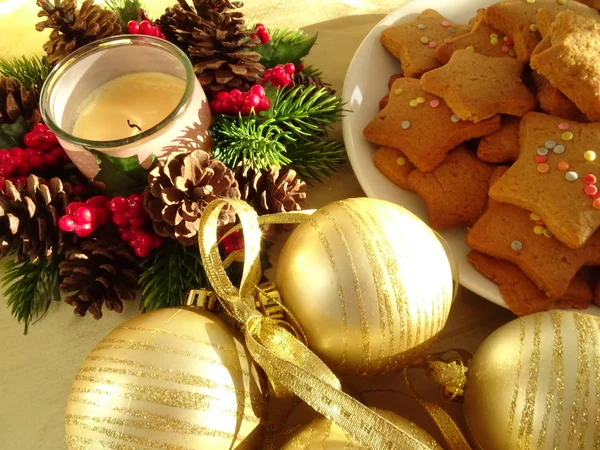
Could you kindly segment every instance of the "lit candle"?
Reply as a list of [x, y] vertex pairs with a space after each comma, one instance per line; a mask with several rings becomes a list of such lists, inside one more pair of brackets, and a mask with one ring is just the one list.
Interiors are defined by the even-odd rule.
[[88, 140], [99, 141], [110, 141], [122, 139], [134, 136], [157, 125], [175, 110], [182, 97], [185, 90], [185, 81], [168, 74], [157, 72], [140, 72], [124, 75], [116, 78], [101, 86], [89, 94], [79, 107], [76, 114], [77, 118], [74, 125], [72, 134], [76, 137]]

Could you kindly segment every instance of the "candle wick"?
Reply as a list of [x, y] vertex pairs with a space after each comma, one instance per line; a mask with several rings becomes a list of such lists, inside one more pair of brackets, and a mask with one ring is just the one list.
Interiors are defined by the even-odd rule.
[[134, 127], [138, 129], [141, 133], [142, 130], [138, 125], [134, 124], [131, 123], [129, 119], [127, 119], [127, 123], [129, 127], [134, 128]]

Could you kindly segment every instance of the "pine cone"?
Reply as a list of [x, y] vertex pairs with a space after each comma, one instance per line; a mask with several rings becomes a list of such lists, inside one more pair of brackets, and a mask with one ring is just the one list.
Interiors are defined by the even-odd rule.
[[13, 123], [21, 116], [32, 125], [39, 123], [41, 119], [38, 103], [39, 103], [39, 94], [34, 90], [28, 91], [15, 78], [0, 77], [0, 123]]
[[42, 10], [38, 12], [38, 16], [47, 18], [36, 25], [36, 30], [41, 31], [47, 28], [52, 29], [49, 39], [43, 47], [48, 56], [48, 61], [52, 66], [59, 62], [72, 52], [81, 47], [96, 40], [121, 34], [122, 32], [118, 16], [113, 12], [94, 4], [93, 0], [85, 0], [82, 4], [80, 9], [76, 9], [77, 5], [76, 0], [54, 0], [54, 4], [49, 0], [37, 0], [37, 4]]
[[264, 71], [264, 66], [260, 63], [261, 55], [253, 50], [260, 42], [257, 38], [251, 38], [252, 30], [247, 30], [242, 13], [235, 10], [243, 6], [243, 2], [232, 2], [228, 0], [194, 0], [194, 9], [184, 0], [178, 0], [179, 5], [167, 9], [159, 21], [166, 36], [181, 47], [187, 53], [194, 65], [196, 75], [209, 97], [211, 93], [235, 88], [245, 90], [258, 81]]
[[103, 303], [109, 310], [121, 312], [123, 308], [123, 301], [135, 300], [140, 268], [134, 253], [130, 246], [122, 240], [118, 234], [109, 232], [102, 235], [87, 238], [65, 250], [65, 259], [59, 265], [59, 276], [61, 277], [60, 290], [66, 293], [75, 293], [65, 298], [66, 302], [75, 307], [74, 311], [75, 315], [84, 316], [89, 311], [95, 319], [101, 319]]
[[290, 169], [282, 170], [276, 167], [272, 167], [269, 171], [264, 170], [257, 172], [248, 167], [246, 168], [239, 164], [235, 171], [235, 176], [240, 188], [241, 198], [253, 206], [259, 214], [268, 214], [302, 210], [301, 205], [305, 202], [307, 185], [297, 175], [295, 171]]
[[33, 262], [43, 258], [48, 258], [55, 254], [62, 253], [64, 245], [75, 240], [75, 235], [63, 232], [57, 225], [59, 217], [65, 214], [66, 205], [75, 199], [69, 183], [64, 183], [58, 178], [52, 178], [49, 182], [49, 186], [42, 184], [37, 176], [29, 175], [26, 186], [21, 185], [17, 187], [10, 181], [6, 181], [6, 194], [0, 193], [0, 253], [2, 257], [16, 250], [18, 259], [29, 257]]
[[[152, 219], [155, 232], [161, 236], [174, 238], [186, 246], [197, 245], [197, 239], [198, 227], [201, 215], [208, 203], [218, 198], [240, 198], [240, 193], [233, 172], [221, 162], [202, 150], [196, 150], [190, 153], [171, 153], [162, 166], [157, 167], [151, 171], [145, 195], [144, 205]], [[225, 225], [235, 220], [235, 214], [232, 208], [225, 208], [219, 218], [219, 225]]]
[[316, 86], [317, 89], [323, 88], [327, 90], [330, 95], [335, 95], [336, 91], [332, 88], [330, 84], [325, 82], [321, 78], [310, 76], [308, 76], [301, 71], [297, 71], [294, 75], [293, 80], [295, 86], [306, 86], [304, 87], [312, 86]]

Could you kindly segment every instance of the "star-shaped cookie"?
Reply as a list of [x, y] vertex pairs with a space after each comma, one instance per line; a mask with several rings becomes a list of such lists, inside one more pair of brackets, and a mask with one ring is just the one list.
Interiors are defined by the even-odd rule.
[[484, 254], [473, 250], [468, 255], [468, 259], [477, 271], [498, 285], [501, 294], [511, 311], [517, 315], [522, 316], [555, 308], [574, 308], [582, 309], [588, 306], [592, 300], [592, 291], [583, 278], [577, 275], [572, 280], [565, 294], [558, 300], [547, 297], [516, 265]]
[[436, 53], [436, 57], [442, 64], [446, 64], [450, 59], [454, 51], [469, 48], [473, 48], [475, 52], [485, 55], [495, 57], [511, 56], [515, 55], [513, 48], [513, 44], [512, 39], [504, 35], [494, 28], [486, 24], [484, 20], [485, 14], [485, 9], [479, 9], [476, 16], [471, 23], [471, 30], [467, 33], [448, 40], [438, 46]]
[[498, 201], [516, 205], [540, 215], [551, 232], [562, 242], [572, 248], [582, 247], [600, 226], [600, 136], [600, 123], [583, 124], [539, 113], [529, 113], [521, 120], [520, 133], [521, 154], [511, 168], [490, 188], [490, 197]]
[[383, 175], [396, 185], [405, 190], [412, 191], [408, 181], [408, 176], [415, 168], [415, 167], [400, 150], [390, 147], [380, 147], [373, 153], [373, 160], [374, 164]]
[[417, 16], [414, 21], [400, 24], [385, 29], [381, 35], [381, 41], [384, 47], [393, 55], [400, 60], [405, 77], [418, 77], [428, 71], [440, 66], [439, 62], [435, 56], [436, 47], [446, 40], [467, 32], [470, 28], [466, 25], [457, 25], [432, 9], [427, 9]]
[[477, 123], [462, 121], [455, 115], [442, 99], [422, 91], [420, 80], [409, 78], [401, 78], [394, 81], [386, 107], [377, 114], [364, 129], [363, 133], [367, 140], [378, 145], [400, 149], [420, 171], [431, 171], [443, 160], [448, 152], [467, 140], [493, 133], [500, 128], [500, 116], [495, 116], [487, 120]]
[[484, 120], [501, 113], [517, 116], [521, 116], [535, 108], [535, 98], [523, 83], [521, 79], [524, 64], [512, 58], [502, 58], [485, 56], [469, 50], [456, 50], [447, 65], [424, 74], [421, 80], [422, 87], [426, 91], [443, 98], [457, 116], [462, 119], [477, 122]]
[[536, 97], [540, 107], [543, 111], [551, 115], [574, 121], [583, 122], [588, 121], [584, 114], [579, 110], [575, 104], [564, 95], [561, 91], [556, 88], [543, 76], [532, 70], [531, 77], [536, 87]]
[[465, 146], [460, 146], [448, 154], [444, 161], [431, 172], [412, 171], [408, 176], [409, 185], [424, 201], [427, 207], [428, 223], [434, 230], [441, 230], [457, 226], [468, 226], [474, 224], [486, 208], [488, 201], [489, 180], [494, 167], [479, 160]]
[[528, 62], [534, 49], [540, 41], [541, 37], [537, 29], [536, 17], [538, 10], [545, 9], [553, 17], [560, 12], [570, 10], [582, 15], [597, 16], [597, 11], [575, 0], [567, 0], [563, 1], [553, 0], [504, 0], [487, 7], [485, 17], [486, 23], [513, 38], [515, 51], [518, 59], [523, 62]]
[[496, 132], [482, 138], [479, 143], [477, 150], [477, 157], [483, 161], [496, 164], [515, 161], [518, 157], [520, 152], [519, 139], [519, 130], [520, 118], [508, 116], [502, 118], [502, 128]]
[[549, 80], [552, 85], [564, 93], [591, 121], [600, 121], [600, 59], [598, 55], [600, 51], [600, 20], [596, 18], [583, 17], [571, 12], [565, 12], [556, 16], [549, 35], [551, 47], [536, 53], [531, 59], [531, 67]]

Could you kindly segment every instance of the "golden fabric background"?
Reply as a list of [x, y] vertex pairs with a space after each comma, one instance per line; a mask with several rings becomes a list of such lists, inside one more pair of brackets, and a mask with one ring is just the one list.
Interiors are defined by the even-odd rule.
[[[69, 304], [54, 303], [43, 320], [31, 327], [28, 336], [22, 336], [22, 327], [12, 319], [3, 299], [0, 309], [0, 448], [8, 450], [62, 450], [66, 448], [64, 441], [64, 416], [70, 386], [80, 364], [95, 345], [115, 327], [139, 313], [135, 305], [126, 305], [123, 314], [107, 312], [98, 323], [91, 317], [80, 318], [73, 315]], [[383, 16], [403, 4], [405, 0], [246, 0], [244, 9], [250, 22], [263, 22], [267, 27], [276, 26], [301, 27], [309, 33], [319, 32], [319, 40], [306, 62], [323, 70], [325, 78], [341, 93], [344, 77], [349, 63], [360, 42]], [[488, 334], [514, 317], [511, 313], [462, 289], [450, 313], [450, 318], [434, 350], [460, 347], [473, 351]], [[7, 57], [40, 52], [46, 36], [34, 30], [37, 10], [33, 0], [0, 0], [0, 54]], [[363, 395], [369, 405], [386, 408], [414, 421], [439, 439], [439, 435], [431, 422], [403, 386], [401, 375], [392, 374], [366, 380], [356, 377], [344, 377], [346, 390], [353, 394], [366, 389], [373, 391], [375, 386], [384, 392], [370, 392]], [[364, 195], [353, 174], [350, 165], [346, 164], [336, 176], [312, 188], [306, 208], [317, 208], [335, 200]], [[151, 16], [156, 17], [175, 0], [145, 0]], [[426, 382], [419, 383], [423, 377], [414, 376], [419, 391], [430, 398], [437, 393], [436, 388]], [[463, 428], [461, 406], [454, 404], [448, 409]], [[272, 262], [276, 263], [279, 245], [274, 245]]]

